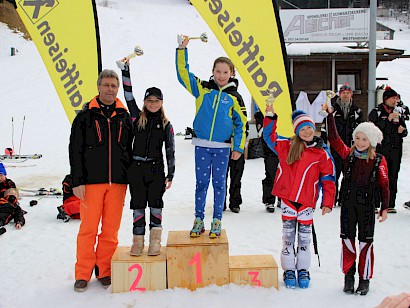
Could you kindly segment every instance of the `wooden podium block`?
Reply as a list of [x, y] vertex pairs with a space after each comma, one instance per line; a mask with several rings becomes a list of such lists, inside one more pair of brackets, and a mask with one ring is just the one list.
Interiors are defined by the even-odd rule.
[[278, 267], [272, 255], [245, 255], [241, 256], [229, 256], [230, 282], [240, 285], [245, 285], [260, 286], [269, 288], [273, 286], [278, 289]]
[[118, 246], [112, 258], [111, 263], [112, 293], [127, 292], [136, 290], [143, 291], [162, 290], [167, 288], [166, 273], [166, 260], [167, 256], [165, 247], [161, 247], [161, 253], [157, 256], [147, 256], [147, 247], [143, 250], [143, 255], [138, 257], [129, 255], [130, 247], [124, 246]]
[[227, 235], [224, 228], [221, 233], [221, 237], [217, 239], [210, 239], [208, 235], [210, 231], [207, 231], [198, 238], [190, 238], [189, 231], [170, 231], [168, 235], [167, 246], [167, 266], [168, 288], [182, 287], [192, 290], [212, 284], [223, 285], [229, 283], [229, 251]]

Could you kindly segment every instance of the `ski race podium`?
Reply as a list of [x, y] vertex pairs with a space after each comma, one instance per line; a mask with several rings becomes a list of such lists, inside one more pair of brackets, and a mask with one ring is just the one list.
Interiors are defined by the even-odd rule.
[[130, 247], [118, 246], [111, 260], [112, 282], [112, 293], [135, 291], [147, 291], [162, 290], [168, 288], [186, 288], [192, 290], [214, 284], [219, 286], [231, 283], [261, 287], [274, 287], [278, 289], [278, 267], [272, 255], [249, 255], [229, 256], [229, 248], [226, 230], [222, 229], [220, 238], [212, 239], [208, 237], [209, 230], [197, 238], [190, 238], [189, 231], [168, 231], [167, 247], [162, 247], [160, 256], [147, 256], [147, 247], [145, 248], [142, 256], [136, 257], [129, 254]]

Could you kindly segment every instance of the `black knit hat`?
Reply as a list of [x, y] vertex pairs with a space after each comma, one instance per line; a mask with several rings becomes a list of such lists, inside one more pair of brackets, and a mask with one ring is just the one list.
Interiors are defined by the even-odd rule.
[[396, 91], [391, 88], [392, 87], [387, 86], [385, 89], [384, 93], [383, 94], [383, 101], [385, 101], [390, 98], [393, 97], [395, 97], [399, 94]]
[[152, 87], [147, 89], [144, 95], [144, 101], [147, 97], [152, 96], [154, 96], [161, 100], [163, 100], [163, 95], [160, 89], [159, 89], [155, 87]]

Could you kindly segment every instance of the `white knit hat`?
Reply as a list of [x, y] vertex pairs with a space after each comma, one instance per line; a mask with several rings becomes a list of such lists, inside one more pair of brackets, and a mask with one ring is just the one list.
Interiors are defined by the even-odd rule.
[[383, 135], [381, 131], [374, 123], [370, 122], [364, 122], [359, 124], [353, 132], [353, 139], [354, 139], [357, 132], [361, 132], [365, 134], [369, 140], [372, 147], [376, 147], [379, 142], [380, 144], [383, 139]]

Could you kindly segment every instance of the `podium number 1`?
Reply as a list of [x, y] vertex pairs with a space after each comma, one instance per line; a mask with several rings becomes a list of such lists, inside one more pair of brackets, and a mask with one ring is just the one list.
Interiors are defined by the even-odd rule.
[[201, 261], [201, 255], [200, 253], [196, 253], [193, 258], [189, 261], [189, 265], [192, 266], [194, 263], [196, 267], [196, 283], [200, 284], [201, 282], [202, 284], [202, 278]]
[[253, 276], [251, 282], [257, 283], [256, 284], [257, 286], [261, 286], [261, 281], [257, 279], [259, 275], [259, 272], [248, 272], [248, 276], [249, 275]]
[[134, 264], [128, 268], [129, 273], [130, 272], [134, 269], [137, 269], [138, 271], [137, 277], [136, 278], [133, 282], [130, 288], [130, 291], [138, 290], [143, 292], [147, 290], [144, 288], [137, 288], [137, 286], [142, 276], [143, 271], [141, 266], [138, 264]]

